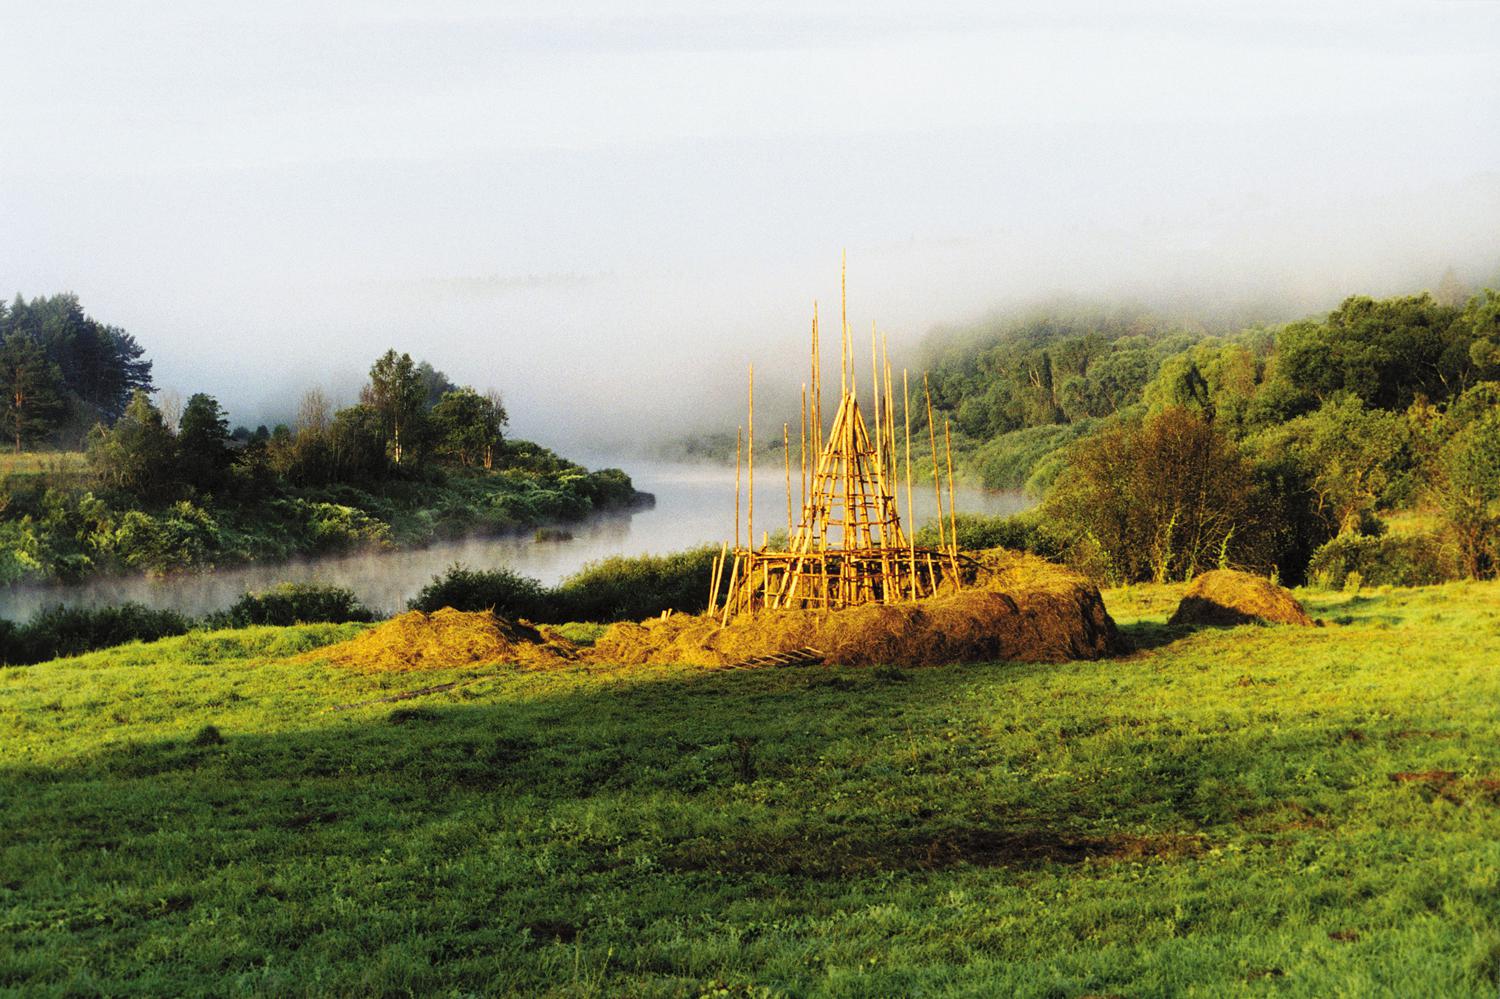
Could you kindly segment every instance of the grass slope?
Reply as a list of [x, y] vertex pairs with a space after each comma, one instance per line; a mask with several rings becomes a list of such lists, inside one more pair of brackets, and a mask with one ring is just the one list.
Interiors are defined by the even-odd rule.
[[0, 674], [0, 989], [26, 994], [1085, 995], [1495, 995], [1500, 955], [1500, 583], [1360, 595], [1306, 595], [1327, 628], [1174, 632], [1163, 625], [1173, 593], [1145, 587], [1105, 595], [1121, 623], [1146, 648], [1123, 660], [1055, 666], [970, 666], [911, 671], [808, 668], [714, 674], [671, 667], [619, 673], [501, 671], [444, 694], [335, 712], [330, 707], [473, 674], [370, 676], [287, 662], [288, 655], [353, 634], [358, 625], [196, 634]]

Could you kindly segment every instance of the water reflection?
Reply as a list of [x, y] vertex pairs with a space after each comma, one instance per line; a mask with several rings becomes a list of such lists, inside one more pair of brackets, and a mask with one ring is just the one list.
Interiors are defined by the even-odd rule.
[[[0, 592], [0, 618], [24, 619], [43, 606], [62, 604], [87, 606], [132, 601], [198, 616], [230, 605], [246, 590], [262, 589], [283, 581], [316, 582], [350, 587], [366, 605], [388, 612], [401, 610], [420, 587], [456, 561], [475, 567], [504, 566], [552, 586], [590, 562], [612, 555], [658, 554], [734, 538], [734, 472], [716, 466], [627, 463], [636, 486], [657, 496], [654, 508], [601, 516], [562, 528], [573, 536], [567, 541], [538, 541], [532, 534], [445, 542], [417, 551], [328, 557], [267, 565], [251, 565], [161, 579], [130, 578], [99, 580], [71, 586], [24, 587]], [[1019, 493], [959, 488], [958, 507], [961, 512], [1000, 514], [1017, 512], [1028, 505]], [[786, 528], [785, 489], [758, 490], [756, 533]], [[930, 487], [915, 490], [916, 519], [920, 523], [932, 518], [936, 502]]]

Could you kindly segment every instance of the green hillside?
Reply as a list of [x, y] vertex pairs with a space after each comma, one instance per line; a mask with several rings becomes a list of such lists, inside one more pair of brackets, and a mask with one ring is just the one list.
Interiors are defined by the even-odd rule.
[[[1107, 604], [1142, 650], [1121, 660], [1058, 666], [986, 665], [906, 671], [816, 667], [709, 673], [687, 669], [360, 675], [289, 657], [359, 631], [359, 624], [196, 634], [0, 673], [0, 991], [18, 994], [1024, 995], [1495, 995], [1500, 970], [1500, 582], [1358, 594], [1299, 593], [1326, 627], [1178, 632], [1163, 626], [1175, 591], [1154, 586], [1106, 593]], [[332, 710], [399, 691], [475, 677], [475, 682], [417, 699]]]

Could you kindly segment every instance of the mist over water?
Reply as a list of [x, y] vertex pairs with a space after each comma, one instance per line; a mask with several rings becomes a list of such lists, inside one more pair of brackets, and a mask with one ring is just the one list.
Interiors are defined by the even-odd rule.
[[[616, 555], [664, 554], [702, 545], [734, 540], [734, 470], [707, 464], [646, 463], [618, 461], [590, 461], [590, 465], [623, 464], [638, 488], [656, 495], [654, 508], [603, 515], [561, 527], [573, 535], [570, 541], [538, 541], [533, 534], [456, 540], [413, 551], [323, 557], [270, 565], [250, 565], [156, 579], [136, 577], [95, 580], [81, 584], [22, 587], [0, 591], [0, 618], [23, 621], [44, 606], [93, 606], [132, 602], [198, 616], [228, 607], [242, 594], [289, 581], [347, 586], [368, 606], [382, 613], [400, 612], [423, 585], [458, 561], [474, 568], [504, 567], [552, 586], [594, 561]], [[1030, 504], [1021, 493], [989, 491], [959, 486], [957, 505], [959, 512], [994, 514], [1016, 513]], [[757, 487], [757, 534], [786, 528], [785, 491], [779, 478], [773, 475], [765, 487]], [[934, 516], [935, 498], [930, 485], [914, 494], [918, 525]]]

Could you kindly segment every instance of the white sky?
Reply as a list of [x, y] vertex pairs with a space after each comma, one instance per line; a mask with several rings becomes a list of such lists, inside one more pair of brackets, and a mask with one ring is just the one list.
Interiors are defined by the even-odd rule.
[[770, 3], [19, 3], [2, 0], [7, 55], [0, 62], [0, 294], [76, 291], [94, 316], [129, 328], [149, 347], [162, 387], [215, 393], [240, 422], [274, 418], [313, 383], [350, 398], [369, 360], [391, 344], [431, 360], [460, 380], [505, 391], [516, 431], [561, 445], [681, 426], [737, 386], [746, 361], [769, 370], [797, 361], [813, 297], [836, 309], [838, 251], [849, 248], [851, 316], [864, 331], [873, 318], [910, 345], [930, 326], [1055, 292], [1282, 300], [1311, 310], [1352, 291], [1392, 292], [1434, 283], [1447, 265], [1474, 281], [1500, 273], [1500, 1], [1375, 3], [925, 5]]

